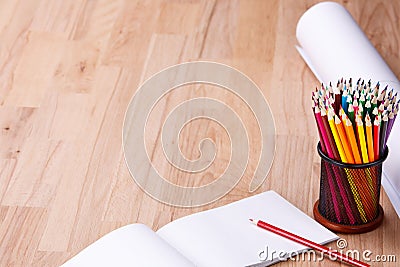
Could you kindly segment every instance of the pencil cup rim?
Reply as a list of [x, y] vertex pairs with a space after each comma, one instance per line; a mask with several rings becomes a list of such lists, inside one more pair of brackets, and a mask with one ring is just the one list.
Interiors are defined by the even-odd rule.
[[318, 142], [317, 149], [318, 153], [321, 158], [322, 159], [330, 163], [342, 168], [357, 169], [367, 168], [376, 166], [382, 164], [387, 158], [389, 151], [388, 147], [386, 145], [385, 150], [383, 156], [379, 160], [368, 163], [358, 164], [352, 164], [340, 162], [330, 158], [322, 152], [320, 142]]

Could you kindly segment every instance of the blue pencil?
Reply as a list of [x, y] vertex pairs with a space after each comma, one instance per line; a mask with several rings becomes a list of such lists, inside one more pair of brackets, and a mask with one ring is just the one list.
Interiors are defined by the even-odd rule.
[[346, 114], [348, 113], [348, 103], [347, 101], [348, 97], [348, 93], [346, 88], [345, 87], [342, 95], [342, 102], [341, 100], [342, 104], [341, 102], [342, 107]]

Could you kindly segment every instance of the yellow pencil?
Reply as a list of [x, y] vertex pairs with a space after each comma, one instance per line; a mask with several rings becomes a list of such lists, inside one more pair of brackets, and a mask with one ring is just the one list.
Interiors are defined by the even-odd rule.
[[329, 110], [328, 115], [328, 120], [334, 139], [335, 142], [341, 159], [343, 163], [348, 163], [341, 141], [338, 133], [336, 127], [334, 120], [334, 115], [333, 111]]
[[369, 161], [372, 162], [375, 160], [374, 157], [373, 137], [372, 130], [372, 125], [371, 120], [368, 113], [367, 114], [365, 118], [366, 135], [367, 139], [367, 146]]
[[369, 163], [367, 148], [366, 143], [364, 131], [364, 128], [362, 120], [360, 116], [357, 116], [356, 122], [358, 135], [359, 139], [360, 149], [361, 149], [362, 159], [363, 163]]

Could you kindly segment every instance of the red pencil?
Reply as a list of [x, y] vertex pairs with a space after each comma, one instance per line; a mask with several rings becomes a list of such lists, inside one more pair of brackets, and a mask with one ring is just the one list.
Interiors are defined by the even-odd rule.
[[357, 260], [340, 253], [338, 251], [332, 250], [327, 247], [321, 245], [289, 232], [267, 223], [260, 220], [256, 221], [252, 219], [249, 219], [251, 222], [259, 227], [274, 233], [288, 239], [323, 253], [328, 255], [330, 259], [338, 259], [346, 263], [350, 264], [354, 266], [363, 267], [369, 267], [370, 265]]
[[321, 142], [323, 142], [329, 157], [334, 158], [334, 156], [333, 149], [328, 137], [328, 132], [325, 126], [324, 125], [320, 109], [317, 107], [315, 107], [314, 111], [317, 122], [318, 128], [320, 129], [323, 140], [322, 138]]
[[331, 155], [327, 155], [331, 158], [340, 161], [340, 157], [338, 152], [337, 147], [335, 143], [334, 138], [330, 129], [326, 111], [323, 107], [320, 111], [320, 113], [322, 121], [322, 126], [325, 128], [327, 140], [326, 146], [330, 146], [332, 153]]
[[312, 113], [314, 113], [314, 117], [317, 125], [318, 132], [319, 134], [321, 147], [323, 152], [326, 153], [327, 153], [324, 139], [323, 138], [321, 128], [320, 129], [321, 125], [318, 122], [317, 116], [320, 116], [320, 112], [318, 115], [315, 113], [315, 107], [313, 107], [314, 112]]

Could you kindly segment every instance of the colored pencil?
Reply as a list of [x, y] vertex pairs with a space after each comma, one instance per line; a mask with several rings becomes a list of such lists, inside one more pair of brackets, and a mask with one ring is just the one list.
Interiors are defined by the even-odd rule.
[[386, 112], [383, 116], [382, 120], [380, 133], [379, 148], [380, 154], [383, 155], [385, 148], [386, 135], [388, 126], [388, 116]]
[[351, 147], [349, 144], [342, 122], [336, 114], [335, 117], [335, 122], [338, 133], [346, 156], [347, 162], [345, 163], [349, 163], [353, 164], [355, 163], [352, 151], [351, 152]]
[[357, 126], [358, 131], [359, 145], [361, 149], [362, 159], [363, 163], [369, 163], [367, 148], [365, 136], [364, 132], [364, 128], [362, 120], [360, 115], [359, 115], [356, 120]]
[[354, 109], [352, 104], [349, 104], [348, 110], [348, 114], [347, 114], [353, 126], [354, 124], [355, 126], [355, 116]]
[[345, 125], [345, 131], [349, 141], [352, 151], [354, 158], [355, 163], [357, 164], [361, 164], [362, 162], [361, 157], [359, 152], [357, 143], [354, 131], [352, 124], [350, 120], [346, 120]]
[[[379, 81], [375, 86], [371, 86], [371, 80], [365, 81], [359, 78], [353, 87], [351, 78], [350, 80], [339, 79], [334, 87], [330, 82], [328, 87], [323, 84], [312, 93], [313, 106], [314, 114], [321, 143], [321, 148], [323, 148], [330, 158], [347, 163], [351, 163], [359, 164], [376, 161], [382, 154], [392, 130], [398, 111], [399, 101], [397, 101], [397, 93], [392, 88], [390, 91], [387, 85], [380, 93], [380, 85]], [[353, 126], [353, 131], [350, 131], [349, 125]], [[378, 132], [377, 125], [379, 121], [380, 127]], [[377, 147], [376, 142], [377, 140], [379, 144]], [[335, 118], [339, 116], [339, 121]], [[375, 137], [379, 134], [379, 138]]]
[[330, 147], [332, 152], [332, 156], [331, 154], [330, 157], [336, 160], [340, 160], [340, 157], [331, 131], [329, 130], [330, 128], [327, 116], [326, 111], [325, 109], [321, 109], [321, 112], [322, 124], [326, 132], [327, 143], [326, 145], [330, 144], [329, 145]]
[[335, 120], [334, 116], [338, 117], [333, 113], [333, 111], [329, 112], [328, 113], [328, 120], [335, 142], [337, 148], [340, 156], [341, 161], [345, 163], [348, 163], [348, 161], [340, 138], [336, 127]]
[[344, 111], [347, 113], [348, 107], [348, 101], [347, 103], [348, 93], [346, 88], [344, 91], [343, 91], [341, 104]]
[[337, 250], [333, 250], [327, 247], [321, 245], [310, 240], [304, 238], [292, 233], [260, 220], [248, 219], [251, 223], [261, 228], [278, 235], [285, 238], [302, 245], [320, 252], [324, 254], [328, 255], [331, 260], [337, 259], [351, 265], [361, 267], [369, 267], [370, 265], [360, 261], [352, 258], [344, 254], [338, 252]]
[[386, 86], [381, 93], [377, 99], [377, 104], [378, 106], [381, 105], [381, 104], [383, 101], [386, 94], [387, 86]]
[[379, 144], [380, 136], [380, 126], [381, 122], [380, 115], [378, 115], [375, 117], [373, 129], [374, 147], [374, 157], [375, 159], [379, 159], [380, 153], [380, 148]]
[[328, 140], [328, 137], [326, 129], [322, 120], [320, 109], [317, 107], [315, 107], [315, 116], [321, 132], [322, 138], [321, 143], [324, 143], [324, 145], [328, 154], [328, 156], [332, 158], [333, 156], [332, 146], [331, 145]]
[[370, 162], [372, 162], [376, 159], [374, 157], [373, 136], [372, 125], [371, 120], [369, 114], [367, 114], [365, 120], [366, 135], [367, 143], [368, 157]]

